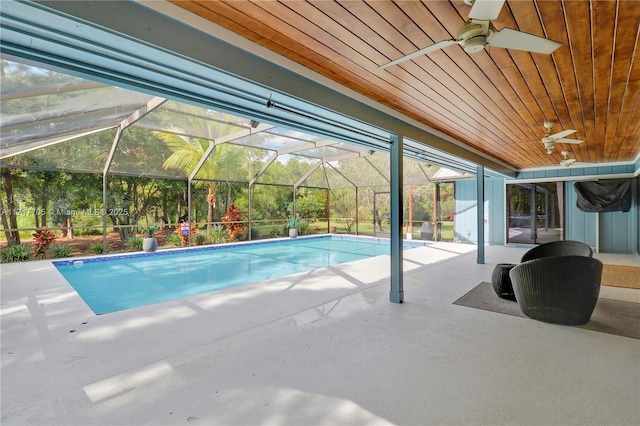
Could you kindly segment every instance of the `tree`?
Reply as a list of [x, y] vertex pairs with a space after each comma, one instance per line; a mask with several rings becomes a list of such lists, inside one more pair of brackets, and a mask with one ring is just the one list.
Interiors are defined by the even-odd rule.
[[155, 181], [148, 178], [124, 176], [113, 176], [109, 178], [108, 204], [105, 212], [117, 229], [123, 243], [127, 242], [137, 231], [137, 227], [132, 225], [138, 225], [140, 217], [146, 214], [150, 206], [157, 201], [159, 191]]
[[48, 205], [51, 198], [51, 192], [52, 188], [57, 186], [57, 181], [61, 176], [60, 172], [36, 170], [31, 170], [26, 172], [23, 181], [26, 188], [29, 192], [33, 202], [34, 222], [36, 228], [47, 227], [47, 219]]
[[331, 195], [331, 201], [330, 203], [332, 212], [332, 216], [344, 220], [347, 228], [347, 232], [351, 232], [351, 228], [355, 224], [356, 214], [357, 214], [356, 209], [355, 190], [351, 188], [346, 188], [342, 189], [337, 189], [331, 190], [330, 197]]
[[[5, 232], [9, 246], [16, 244], [20, 244], [20, 237], [18, 229], [16, 204], [14, 196], [13, 177], [13, 173], [18, 173], [18, 172], [8, 168], [3, 168], [2, 173], [3, 181], [7, 203], [6, 202], [7, 210], [4, 209], [4, 202], [2, 208], [2, 221], [5, 228]], [[10, 227], [14, 231], [7, 231]], [[8, 222], [5, 215], [9, 218]]]
[[[197, 173], [198, 178], [204, 181], [199, 181], [196, 185], [203, 185], [207, 191], [206, 201], [208, 206], [207, 219], [207, 226], [209, 230], [213, 219], [213, 210], [216, 206], [218, 185], [214, 180], [222, 180], [226, 174], [245, 165], [244, 153], [241, 148], [225, 144], [221, 144], [213, 149]], [[184, 171], [187, 176], [192, 174], [209, 147], [209, 141], [201, 138], [196, 138], [172, 133], [156, 132], [157, 136], [165, 142], [172, 152], [163, 165], [164, 169], [178, 169]], [[227, 204], [230, 204], [230, 186], [227, 193]]]
[[[298, 188], [298, 197], [296, 201], [296, 213], [299, 217], [311, 219], [322, 218], [326, 217], [326, 191], [324, 190], [302, 188]], [[291, 203], [290, 213], [292, 213], [293, 206]]]
[[83, 217], [85, 216], [102, 217], [101, 210], [97, 206], [102, 206], [102, 177], [96, 174], [78, 173], [70, 173], [60, 172], [56, 180], [57, 185], [53, 186], [49, 192], [51, 198], [53, 202], [51, 206], [54, 223], [62, 227], [62, 238], [74, 239], [74, 219], [79, 219], [79, 223], [83, 224], [92, 219]]

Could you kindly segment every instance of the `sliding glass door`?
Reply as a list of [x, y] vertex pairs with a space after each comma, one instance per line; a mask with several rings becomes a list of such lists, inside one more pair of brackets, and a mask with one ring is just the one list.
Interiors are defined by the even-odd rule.
[[563, 182], [545, 182], [543, 183], [516, 183], [507, 185], [507, 243], [514, 243], [537, 244], [562, 240], [564, 235], [564, 219], [563, 215], [564, 207]]

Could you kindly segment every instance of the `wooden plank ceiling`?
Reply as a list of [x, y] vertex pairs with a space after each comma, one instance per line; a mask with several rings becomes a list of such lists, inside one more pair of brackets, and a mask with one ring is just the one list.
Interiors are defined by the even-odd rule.
[[[298, 0], [220, 1], [198, 0], [174, 2], [179, 6], [217, 24], [473, 147], [518, 169], [558, 165], [562, 159], [561, 150], [569, 150], [569, 157], [585, 163], [630, 162], [640, 155], [640, 54], [638, 50], [640, 21], [640, 2], [632, 0], [507, 1], [493, 24], [497, 29], [511, 28], [562, 42], [552, 56], [493, 47], [469, 55], [457, 44], [382, 70], [379, 66], [437, 42], [456, 38], [458, 29], [466, 22], [471, 7], [461, 0], [441, 1], [304, 1]], [[546, 132], [544, 121], [556, 121], [553, 133], [569, 129], [577, 130], [570, 138], [585, 140], [583, 144], [557, 144], [549, 155], [540, 140]]]

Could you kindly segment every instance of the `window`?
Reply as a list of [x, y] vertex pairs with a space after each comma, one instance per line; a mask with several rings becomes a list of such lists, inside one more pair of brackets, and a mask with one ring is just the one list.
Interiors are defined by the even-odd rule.
[[562, 240], [564, 236], [564, 217], [563, 212], [564, 198], [562, 182], [547, 182], [543, 183], [519, 183], [507, 184], [507, 243], [516, 243], [537, 244]]

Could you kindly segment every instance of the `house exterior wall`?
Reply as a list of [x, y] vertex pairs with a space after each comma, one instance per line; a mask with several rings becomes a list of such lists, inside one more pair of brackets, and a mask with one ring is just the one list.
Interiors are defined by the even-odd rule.
[[[577, 195], [574, 189], [574, 183], [584, 177], [591, 179], [635, 175], [640, 167], [640, 159], [634, 164], [578, 168], [568, 168], [533, 171], [519, 173], [517, 179], [530, 181], [543, 180], [563, 180], [565, 199], [565, 238], [584, 242], [604, 253], [627, 253], [640, 252], [640, 176], [634, 176], [632, 183], [632, 204], [630, 212], [585, 213], [579, 210], [576, 205]], [[486, 242], [492, 245], [506, 243], [506, 180], [494, 177], [485, 179], [485, 194], [484, 209]], [[455, 182], [455, 240], [460, 242], [477, 243], [477, 216], [476, 181], [471, 179]]]
[[[477, 219], [476, 180], [469, 179], [455, 182], [455, 216], [454, 235], [455, 241], [467, 243], [477, 243], [478, 238], [477, 229]], [[504, 179], [490, 177], [484, 180], [485, 184], [484, 217], [485, 242], [490, 245], [503, 245], [505, 240], [505, 210]]]

